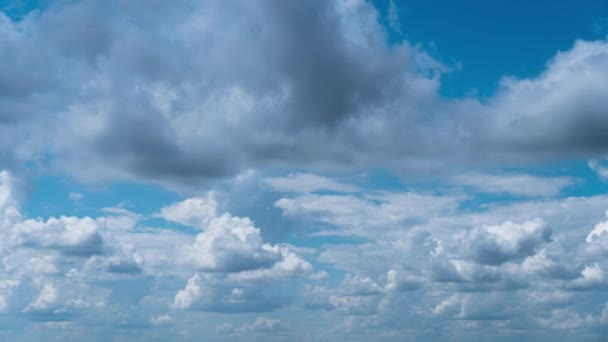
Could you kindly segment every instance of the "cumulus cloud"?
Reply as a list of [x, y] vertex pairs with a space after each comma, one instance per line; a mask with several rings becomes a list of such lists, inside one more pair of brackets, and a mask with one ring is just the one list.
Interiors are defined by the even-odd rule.
[[465, 245], [469, 250], [473, 258], [480, 263], [492, 265], [499, 264], [511, 259], [535, 254], [545, 244], [551, 241], [551, 231], [547, 224], [540, 219], [536, 219], [519, 224], [511, 222], [506, 222], [496, 226], [490, 226], [477, 228], [469, 232], [465, 239]]
[[270, 288], [257, 284], [253, 284], [223, 277], [216, 274], [197, 273], [188, 279], [186, 286], [177, 292], [172, 303], [173, 308], [184, 310], [230, 313], [261, 312], [273, 311], [284, 306], [289, 302], [289, 298], [277, 291], [281, 288], [280, 284], [275, 284]]
[[[1, 246], [3, 274], [0, 278], [0, 295], [3, 312], [35, 322], [86, 322], [88, 314], [106, 317], [114, 309], [122, 316], [108, 319], [118, 324], [122, 321], [139, 321], [142, 325], [169, 326], [174, 320], [165, 310], [199, 310], [213, 312], [258, 312], [275, 310], [289, 304], [296, 294], [297, 287], [289, 285], [292, 279], [321, 279], [312, 265], [297, 254], [298, 248], [290, 245], [263, 242], [260, 232], [251, 219], [218, 212], [216, 200], [212, 195], [187, 199], [162, 208], [159, 213], [166, 218], [200, 230], [199, 234], [139, 226], [143, 216], [119, 207], [98, 209], [107, 215], [96, 218], [66, 216], [30, 219], [23, 215], [13, 195], [13, 176], [3, 171], [0, 186], [0, 221], [2, 225]], [[156, 316], [133, 315], [124, 303], [153, 308], [148, 314], [156, 312]], [[153, 283], [162, 294], [160, 300], [150, 293]]]
[[[589, 292], [603, 291], [608, 285], [603, 216], [608, 200], [602, 195], [592, 197], [551, 198], [551, 197], [525, 197], [518, 203], [500, 201], [480, 209], [461, 209], [471, 199], [458, 193], [438, 191], [430, 195], [426, 190], [394, 192], [358, 188], [356, 193], [346, 191], [286, 191], [270, 188], [285, 197], [276, 204], [290, 218], [321, 226], [348, 236], [319, 236], [313, 227], [307, 238], [328, 241], [321, 247], [301, 247], [264, 241], [261, 230], [252, 219], [221, 211], [215, 195], [188, 198], [159, 209], [157, 215], [194, 229], [146, 227], [144, 216], [119, 208], [101, 208], [99, 218], [61, 216], [57, 218], [33, 219], [23, 216], [13, 195], [12, 177], [6, 172], [1, 184], [2, 266], [5, 273], [0, 277], [0, 308], [7, 315], [35, 325], [36, 322], [60, 322], [97, 327], [101, 325], [153, 327], [159, 336], [179, 328], [185, 332], [195, 332], [189, 325], [192, 315], [206, 315], [205, 329], [220, 336], [249, 334], [287, 338], [300, 331], [300, 326], [293, 323], [304, 318], [324, 327], [319, 329], [347, 337], [377, 329], [420, 333], [423, 326], [463, 333], [488, 331], [499, 326], [507, 331], [558, 331], [563, 329], [583, 329], [591, 334], [599, 329], [604, 303], [589, 303]], [[286, 319], [274, 324], [272, 319], [241, 320], [256, 312], [276, 312]], [[572, 235], [568, 227], [588, 227]], [[228, 322], [215, 313], [232, 313]], [[292, 206], [281, 206], [280, 201], [292, 201]], [[311, 327], [311, 337], [320, 332]]]
[[[458, 332], [487, 329], [505, 334], [535, 330], [592, 329], [606, 320], [605, 303], [587, 294], [607, 289], [606, 222], [601, 222], [608, 205], [608, 195], [560, 198], [563, 190], [579, 182], [574, 177], [474, 172], [477, 166], [492, 170], [523, 163], [581, 158], [603, 179], [606, 171], [601, 159], [608, 153], [608, 101], [608, 41], [577, 41], [551, 58], [541, 73], [527, 78], [504, 75], [496, 92], [484, 99], [474, 97], [445, 99], [440, 94], [442, 74], [449, 70], [419, 46], [404, 41], [393, 44], [372, 1], [357, 0], [277, 2], [209, 1], [122, 1], [80, 0], [51, 2], [16, 19], [0, 10], [0, 48], [4, 62], [0, 67], [0, 164], [8, 168], [47, 171], [89, 182], [120, 180], [151, 182], [200, 194], [198, 185], [254, 172], [261, 173], [263, 191], [272, 191], [272, 204], [257, 196], [247, 200], [269, 207], [257, 217], [223, 212], [214, 195], [193, 197], [161, 208], [155, 216], [183, 225], [173, 229], [120, 207], [99, 209], [100, 217], [63, 215], [41, 218], [27, 217], [15, 193], [15, 181], [7, 171], [0, 171], [0, 309], [7, 318], [0, 328], [16, 326], [48, 338], [47, 329], [66, 329], [74, 339], [82, 336], [70, 322], [78, 319], [82, 330], [111, 326], [125, 339], [154, 325], [144, 338], [167, 338], [159, 333], [176, 325], [179, 333], [193, 331], [191, 311], [206, 311], [198, 329], [209, 332], [219, 324], [211, 313], [294, 312], [310, 321], [330, 339], [335, 336], [367, 339], [357, 333], [387, 331], [385, 336], [440, 339], [447, 328]], [[373, 190], [314, 172], [361, 174], [372, 169], [387, 169], [401, 176], [441, 175], [446, 188], [434, 191], [408, 183], [406, 191]], [[298, 227], [291, 238], [316, 245], [308, 250], [264, 239], [260, 226], [288, 222]], [[286, 322], [260, 316], [250, 323], [221, 325], [217, 330], [235, 333], [275, 332]], [[387, 19], [392, 30], [399, 31], [398, 8], [390, 0]], [[480, 193], [516, 197], [518, 202], [485, 202]], [[83, 197], [75, 192], [67, 195], [74, 202]], [[195, 338], [175, 333], [172, 338]], [[281, 177], [282, 171], [300, 170]]]
[[248, 218], [233, 217], [227, 213], [212, 220], [208, 228], [198, 235], [194, 244], [186, 249], [186, 257], [195, 265], [202, 270], [211, 271], [232, 272], [263, 268], [269, 267], [281, 259], [280, 253], [270, 245], [264, 244], [259, 231]]
[[[112, 274], [135, 275], [142, 271], [144, 260], [130, 246], [118, 241], [105, 224], [114, 222], [106, 217], [99, 218], [62, 216], [58, 217], [29, 219], [24, 217], [13, 195], [13, 177], [7, 172], [3, 171], [0, 186], [2, 200], [0, 204], [0, 220], [3, 229], [0, 235], [3, 272], [1, 283], [12, 284], [2, 290], [6, 310], [13, 314], [20, 311], [34, 321], [69, 321], [76, 312], [86, 307], [94, 307], [105, 300], [93, 283], [110, 278]], [[22, 302], [37, 288], [39, 292], [30, 303]], [[79, 296], [86, 293], [86, 298]]]
[[193, 244], [184, 246], [181, 258], [201, 271], [210, 272], [238, 273], [243, 272], [240, 277], [254, 278], [268, 276], [273, 277], [273, 274], [308, 272], [312, 270], [312, 266], [297, 256], [286, 246], [281, 246], [265, 243], [260, 234], [260, 229], [255, 226], [253, 221], [246, 217], [237, 217], [227, 213], [220, 214], [216, 211], [218, 206], [214, 197], [210, 195], [205, 198], [190, 198], [161, 209], [161, 215], [167, 219], [196, 227], [202, 230], [197, 236]]
[[[513, 162], [569, 157], [597, 158], [608, 149], [603, 133], [606, 124], [602, 110], [606, 106], [601, 91], [605, 86], [607, 41], [577, 41], [571, 49], [558, 53], [539, 76], [526, 79], [505, 76], [497, 93], [484, 102], [473, 98], [448, 100], [439, 96], [440, 76], [446, 69], [421, 49], [406, 42], [389, 45], [386, 32], [372, 3], [361, 1], [315, 1], [279, 5], [269, 0], [255, 6], [231, 1], [194, 2], [177, 1], [140, 11], [133, 10], [141, 4], [112, 2], [112, 11], [98, 0], [57, 2], [16, 22], [3, 14], [0, 29], [0, 43], [10, 61], [0, 72], [5, 83], [0, 86], [4, 108], [0, 127], [5, 147], [12, 141], [21, 141], [16, 151], [3, 149], [1, 158], [12, 165], [43, 159], [47, 151], [53, 155], [52, 166], [89, 182], [107, 179], [141, 179], [172, 185], [237, 175], [244, 170], [283, 167], [313, 170], [339, 169], [360, 170], [379, 166], [403, 172], [462, 170], [462, 165]], [[62, 135], [50, 134], [48, 127], [61, 128]], [[238, 23], [227, 29], [225, 22]]]
[[95, 220], [87, 217], [82, 219], [74, 217], [62, 217], [58, 218], [51, 218], [47, 221], [31, 220], [26, 220], [15, 225], [13, 234], [9, 239], [15, 244], [21, 246], [35, 248], [48, 248], [60, 250], [63, 253], [76, 255], [89, 256], [103, 253], [103, 239], [99, 232], [99, 228]]
[[[607, 232], [608, 232], [608, 221], [604, 221], [597, 224], [589, 233], [586, 238], [586, 242], [589, 243], [598, 243], [604, 240]], [[606, 212], [606, 216], [608, 216], [608, 212]]]
[[201, 229], [205, 229], [210, 220], [217, 216], [217, 201], [213, 198], [213, 194], [209, 194], [206, 198], [202, 198], [198, 197], [194, 198], [190, 198], [180, 202], [162, 208], [160, 212], [160, 216], [167, 220], [177, 222], [189, 226]]
[[[506, 329], [566, 329], [566, 316], [579, 321], [573, 329], [596, 329], [601, 309], [595, 305], [572, 303], [585, 297], [585, 292], [603, 290], [606, 285], [603, 239], [603, 222], [596, 222], [608, 204], [602, 194], [592, 197], [554, 199], [548, 198], [531, 198], [518, 203], [500, 202], [473, 211], [449, 210], [411, 220], [396, 220], [381, 234], [369, 233], [365, 235], [371, 241], [326, 246], [318, 257], [322, 263], [349, 272], [337, 286], [316, 286], [305, 289], [305, 308], [351, 317], [368, 317], [382, 321], [374, 323], [384, 328], [388, 326], [406, 327], [393, 321], [410, 312], [412, 321], [423, 317], [450, 318], [468, 322], [467, 327], [453, 326], [448, 331], [484, 331], [484, 322], [496, 322]], [[358, 198], [376, 198], [374, 202], [350, 200], [351, 194], [317, 194], [315, 200], [332, 200], [324, 203], [341, 203], [349, 209], [334, 209], [328, 204], [323, 207], [283, 206], [286, 212], [297, 210], [300, 214], [324, 212], [323, 222], [344, 229], [359, 224], [373, 231], [378, 225], [365, 217], [350, 216], [349, 222], [340, 220], [343, 211], [355, 213], [363, 210], [386, 213], [383, 195], [394, 196], [390, 193], [378, 194], [371, 190], [362, 190]], [[566, 304], [577, 308], [565, 315], [556, 310]], [[368, 323], [357, 323], [358, 331], [369, 331]], [[462, 204], [470, 199], [456, 196], [452, 200]], [[570, 229], [582, 225], [590, 228], [572, 233]], [[547, 220], [529, 217], [532, 212], [542, 214]], [[295, 204], [303, 196], [295, 193], [292, 198]], [[528, 219], [513, 221], [504, 218], [524, 217]], [[318, 215], [311, 215], [308, 219], [320, 221]]]
[[260, 231], [248, 217], [238, 217], [226, 212], [221, 214], [217, 211], [218, 205], [212, 194], [204, 198], [190, 198], [163, 208], [160, 212], [166, 219], [179, 222], [203, 230], [197, 234], [193, 243], [182, 246], [178, 260], [199, 271], [189, 278], [184, 288], [178, 291], [173, 300], [172, 307], [181, 309], [226, 312], [268, 311], [284, 305], [285, 298], [271, 294], [264, 284], [272, 284], [276, 286], [292, 277], [301, 276], [314, 276], [312, 264], [300, 258], [288, 245], [274, 245], [263, 241]]

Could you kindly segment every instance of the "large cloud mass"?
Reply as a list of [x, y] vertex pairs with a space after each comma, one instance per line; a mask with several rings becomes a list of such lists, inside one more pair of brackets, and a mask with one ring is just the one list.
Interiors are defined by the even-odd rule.
[[49, 152], [52, 156], [51, 165], [86, 180], [134, 178], [170, 183], [229, 176], [251, 168], [282, 167], [316, 169], [380, 166], [407, 171], [450, 166], [454, 170], [464, 163], [518, 161], [599, 155], [607, 152], [605, 102], [602, 90], [608, 86], [608, 43], [579, 41], [568, 51], [558, 53], [539, 76], [530, 79], [504, 78], [496, 95], [482, 102], [475, 99], [445, 100], [438, 95], [441, 74], [447, 70], [418, 47], [405, 42], [391, 46], [374, 6], [364, 1], [326, 1], [245, 3], [230, 1], [149, 3], [88, 1], [53, 3], [42, 11], [34, 11], [18, 22], [0, 14], [0, 50], [7, 61], [0, 69], [0, 127], [4, 146], [14, 146], [9, 141], [22, 141], [15, 151], [4, 149], [0, 155], [7, 162], [43, 160]]

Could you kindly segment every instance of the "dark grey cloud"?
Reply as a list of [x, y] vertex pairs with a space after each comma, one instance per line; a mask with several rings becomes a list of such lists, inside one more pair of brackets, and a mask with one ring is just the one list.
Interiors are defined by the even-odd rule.
[[474, 98], [450, 100], [439, 97], [440, 75], [447, 69], [419, 48], [406, 43], [389, 46], [386, 32], [372, 4], [361, 1], [312, 1], [300, 2], [264, 1], [255, 4], [236, 1], [133, 2], [84, 0], [54, 3], [15, 22], [4, 15], [0, 22], [0, 50], [7, 61], [0, 68], [0, 142], [4, 146], [20, 145], [19, 151], [1, 151], [2, 162], [46, 161], [50, 166], [89, 181], [131, 178], [174, 184], [231, 176], [251, 168], [358, 169], [380, 166], [403, 172], [455, 169], [471, 164], [488, 165], [552, 159], [595, 157], [608, 151], [605, 87], [608, 70], [608, 42], [577, 42], [572, 49], [556, 55], [538, 77], [527, 79], [504, 78], [496, 95], [483, 102]]

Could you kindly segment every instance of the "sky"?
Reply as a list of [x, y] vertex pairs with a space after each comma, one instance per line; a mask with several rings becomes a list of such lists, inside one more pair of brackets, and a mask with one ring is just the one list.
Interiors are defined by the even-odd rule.
[[295, 1], [179, 0], [0, 0], [0, 340], [173, 341], [605, 341], [608, 337], [608, 57], [608, 2], [601, 0], [520, 1], [324, 0]]

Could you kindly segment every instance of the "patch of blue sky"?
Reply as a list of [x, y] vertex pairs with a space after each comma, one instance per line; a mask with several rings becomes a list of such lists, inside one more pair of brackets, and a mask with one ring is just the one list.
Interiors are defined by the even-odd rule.
[[[115, 182], [102, 187], [89, 186], [83, 185], [60, 176], [40, 175], [30, 185], [31, 190], [24, 204], [23, 209], [28, 216], [37, 217], [47, 217], [60, 213], [66, 215], [78, 215], [99, 216], [101, 208], [120, 207], [143, 215], [150, 216], [159, 211], [160, 208], [180, 200], [181, 196], [175, 193], [151, 184], [132, 182]], [[79, 194], [74, 196], [69, 194]]]
[[588, 0], [582, 5], [580, 1], [572, 0], [549, 1], [503, 0], [496, 1], [468, 0], [454, 2], [419, 0], [392, 0], [399, 16], [400, 30], [391, 29], [389, 21], [389, 0], [373, 0], [380, 13], [380, 19], [387, 28], [389, 42], [396, 43], [406, 40], [413, 44], [420, 44], [429, 52], [453, 70], [442, 77], [440, 94], [447, 97], [458, 98], [465, 96], [489, 97], [497, 91], [501, 77], [511, 75], [519, 78], [537, 76], [544, 68], [547, 61], [555, 55], [556, 50], [562, 51], [570, 49], [577, 39], [588, 40], [604, 39], [608, 33], [608, 25], [604, 25], [608, 12], [608, 0]]
[[36, 10], [42, 10], [48, 6], [50, 0], [0, 0], [0, 11], [4, 12], [10, 18], [15, 21], [19, 21], [23, 19], [26, 15]]

